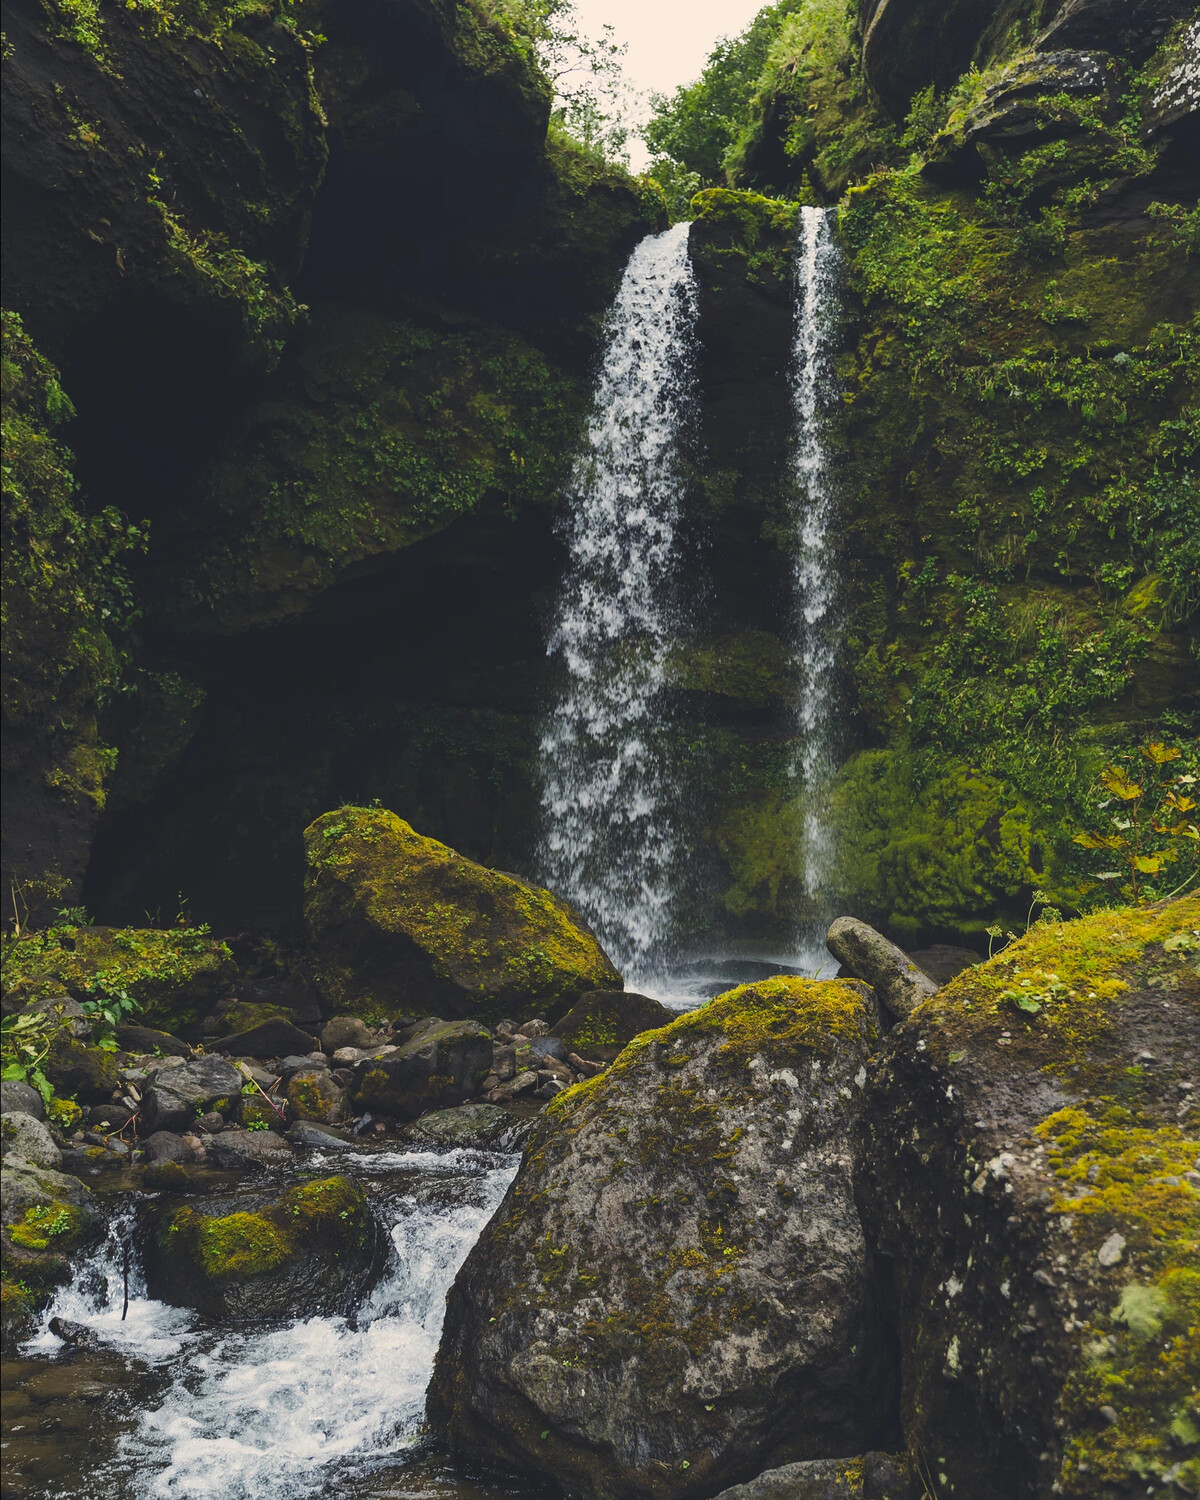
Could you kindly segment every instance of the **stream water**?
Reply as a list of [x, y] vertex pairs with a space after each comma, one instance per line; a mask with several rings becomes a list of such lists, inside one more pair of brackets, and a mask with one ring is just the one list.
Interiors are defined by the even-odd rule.
[[[136, 1263], [132, 1267], [128, 1313], [123, 1321], [122, 1250], [132, 1214], [116, 1213], [106, 1243], [84, 1261], [44, 1315], [41, 1331], [5, 1371], [4, 1442], [6, 1494], [61, 1497], [65, 1500], [236, 1500], [305, 1500], [335, 1492], [347, 1497], [442, 1496], [466, 1500], [532, 1493], [527, 1489], [483, 1483], [448, 1467], [429, 1452], [422, 1438], [424, 1396], [440, 1334], [446, 1294], [461, 1264], [516, 1173], [516, 1156], [455, 1149], [444, 1153], [380, 1151], [314, 1155], [305, 1165], [319, 1172], [349, 1172], [366, 1182], [375, 1212], [391, 1233], [392, 1251], [386, 1274], [352, 1318], [316, 1317], [274, 1329], [216, 1330], [190, 1313], [147, 1298]], [[44, 1356], [63, 1353], [62, 1342], [47, 1330], [52, 1316], [86, 1325], [99, 1343], [49, 1365]]]

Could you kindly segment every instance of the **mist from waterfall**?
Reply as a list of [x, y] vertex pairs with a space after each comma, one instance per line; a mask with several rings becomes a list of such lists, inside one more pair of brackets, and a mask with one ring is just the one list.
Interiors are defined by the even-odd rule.
[[801, 206], [795, 265], [795, 325], [792, 367], [794, 426], [793, 461], [796, 514], [796, 544], [794, 567], [797, 656], [797, 746], [794, 769], [804, 793], [801, 857], [805, 890], [814, 906], [813, 923], [821, 926], [820, 897], [829, 877], [834, 852], [828, 808], [829, 783], [834, 769], [835, 694], [838, 639], [838, 580], [832, 474], [825, 436], [826, 423], [836, 391], [831, 354], [838, 321], [838, 247], [833, 233], [837, 210]]
[[671, 770], [665, 683], [667, 651], [681, 624], [678, 524], [684, 486], [681, 456], [696, 402], [697, 287], [688, 252], [689, 224], [680, 224], [642, 241], [633, 252], [608, 317], [585, 446], [575, 465], [566, 498], [564, 531], [570, 558], [547, 645], [564, 663], [566, 679], [540, 744], [542, 824], [539, 857], [539, 878], [580, 907], [627, 978], [645, 974], [665, 957], [677, 893], [683, 791]]

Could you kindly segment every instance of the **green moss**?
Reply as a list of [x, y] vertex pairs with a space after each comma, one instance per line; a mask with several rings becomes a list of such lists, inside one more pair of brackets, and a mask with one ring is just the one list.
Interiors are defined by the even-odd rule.
[[47, 1205], [26, 1208], [23, 1221], [10, 1226], [8, 1232], [13, 1243], [28, 1250], [43, 1251], [52, 1248], [61, 1251], [68, 1250], [78, 1243], [87, 1225], [86, 1219], [79, 1209], [66, 1204]]
[[139, 1005], [145, 1023], [167, 1029], [199, 1019], [226, 990], [236, 973], [229, 947], [209, 936], [206, 929], [53, 928], [13, 941], [5, 938], [4, 981], [6, 990], [19, 982], [55, 981], [81, 999], [129, 996]]
[[480, 1008], [559, 1003], [584, 989], [619, 988], [620, 980], [597, 943], [562, 900], [550, 892], [473, 863], [437, 841], [422, 837], [394, 814], [381, 809], [346, 807], [317, 819], [304, 833], [308, 861], [306, 917], [317, 945], [329, 945], [319, 959], [319, 980], [326, 994], [338, 1005], [356, 1003], [363, 982], [338, 954], [343, 935], [357, 924], [417, 946], [429, 961], [434, 978], [478, 994]]
[[691, 207], [692, 221], [706, 230], [718, 230], [720, 245], [711, 252], [720, 263], [744, 267], [744, 273], [751, 284], [786, 285], [790, 274], [791, 258], [798, 210], [794, 203], [766, 197], [756, 193], [718, 188], [704, 189], [693, 199]]
[[278, 1202], [258, 1212], [238, 1212], [213, 1218], [187, 1206], [178, 1210], [158, 1228], [158, 1244], [170, 1260], [181, 1260], [195, 1265], [209, 1282], [243, 1280], [275, 1270], [311, 1242], [334, 1250], [358, 1245], [366, 1231], [369, 1212], [362, 1189], [350, 1179], [338, 1176], [310, 1182], [288, 1190]]
[[225, 626], [263, 622], [293, 611], [363, 558], [398, 551], [477, 508], [489, 494], [511, 510], [550, 498], [564, 477], [582, 412], [582, 394], [576, 382], [508, 333], [464, 321], [449, 329], [328, 305], [317, 308], [301, 345], [269, 400], [252, 411], [215, 466], [208, 489], [209, 527], [215, 540], [194, 560], [180, 604], [202, 624], [214, 617]]

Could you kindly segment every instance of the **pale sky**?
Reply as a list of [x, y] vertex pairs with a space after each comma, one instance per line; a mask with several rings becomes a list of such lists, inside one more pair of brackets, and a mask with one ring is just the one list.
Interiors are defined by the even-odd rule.
[[[597, 36], [605, 22], [613, 24], [617, 40], [629, 44], [624, 63], [628, 79], [638, 90], [667, 92], [696, 78], [718, 37], [740, 33], [768, 0], [576, 0], [576, 9], [582, 29]], [[632, 143], [631, 158], [635, 170], [644, 166], [648, 157], [639, 141]]]

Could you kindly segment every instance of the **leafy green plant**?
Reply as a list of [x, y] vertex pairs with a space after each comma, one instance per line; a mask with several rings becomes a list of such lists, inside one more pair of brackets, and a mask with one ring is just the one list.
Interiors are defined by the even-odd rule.
[[[1200, 828], [1197, 821], [1197, 799], [1191, 795], [1199, 777], [1184, 766], [1184, 748], [1152, 739], [1135, 751], [1119, 757], [1102, 769], [1098, 790], [1105, 794], [1097, 806], [1099, 827], [1076, 833], [1074, 843], [1102, 855], [1105, 862], [1119, 866], [1097, 872], [1097, 879], [1133, 902], [1159, 899], [1179, 892], [1194, 881], [1200, 871]], [[1170, 867], [1182, 862], [1187, 870], [1183, 880], [1168, 889], [1177, 870], [1168, 877]]]

